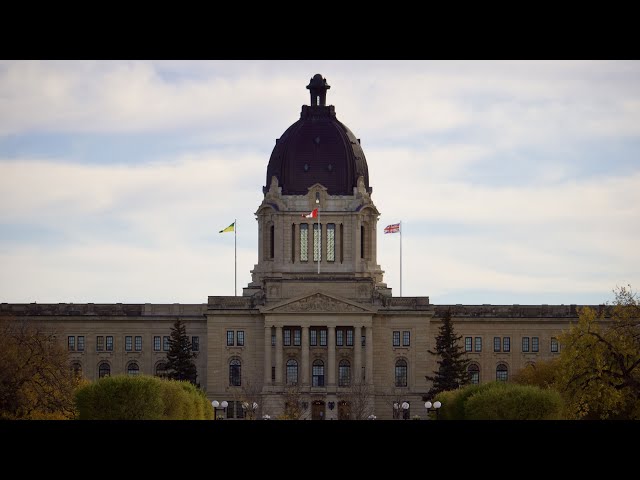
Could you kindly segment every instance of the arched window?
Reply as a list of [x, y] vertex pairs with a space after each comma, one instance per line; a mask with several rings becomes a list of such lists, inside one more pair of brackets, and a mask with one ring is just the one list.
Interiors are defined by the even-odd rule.
[[166, 377], [167, 374], [166, 369], [166, 364], [162, 362], [156, 365], [156, 368], [155, 375], [162, 378]]
[[289, 385], [296, 385], [298, 382], [298, 362], [294, 359], [289, 359], [286, 364], [286, 383]]
[[132, 362], [128, 365], [127, 370], [127, 375], [131, 376], [135, 376], [139, 375], [140, 371], [138, 364], [136, 362]]
[[71, 363], [71, 369], [75, 376], [78, 377], [82, 377], [82, 367], [80, 363], [76, 362], [75, 361], [72, 365]]
[[468, 372], [470, 377], [470, 383], [473, 384], [479, 384], [480, 382], [480, 370], [478, 365], [476, 364], [470, 364], [468, 368]]
[[396, 387], [407, 387], [407, 363], [405, 359], [401, 359], [396, 362], [395, 369], [395, 383]]
[[312, 387], [324, 387], [324, 364], [322, 360], [317, 359], [313, 362], [312, 371]]
[[350, 385], [350, 363], [348, 360], [344, 359], [339, 362], [339, 386], [345, 387]]
[[229, 366], [229, 386], [241, 386], [241, 364], [240, 360], [236, 359], [231, 359]]
[[507, 381], [508, 379], [508, 367], [504, 364], [498, 364], [496, 370], [496, 380], [499, 381]]
[[109, 377], [111, 372], [110, 365], [106, 362], [102, 362], [99, 366], [98, 372], [99, 374], [99, 378], [108, 377]]

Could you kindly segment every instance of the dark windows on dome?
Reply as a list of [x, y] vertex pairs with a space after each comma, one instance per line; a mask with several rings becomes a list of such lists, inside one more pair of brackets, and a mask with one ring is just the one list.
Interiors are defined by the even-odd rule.
[[333, 169], [333, 166], [334, 165], [330, 164], [327, 167], [327, 169], [330, 173]]
[[308, 164], [306, 163], [305, 162], [303, 169], [304, 167], [304, 171], [306, 172], [309, 171], [309, 167], [310, 168]]

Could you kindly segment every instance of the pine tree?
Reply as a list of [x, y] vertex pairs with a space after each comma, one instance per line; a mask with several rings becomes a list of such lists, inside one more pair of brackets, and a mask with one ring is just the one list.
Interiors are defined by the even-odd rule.
[[186, 333], [186, 326], [178, 318], [171, 329], [169, 341], [169, 350], [167, 354], [167, 370], [169, 378], [177, 380], [187, 380], [196, 385], [197, 370], [193, 359], [197, 357], [197, 353], [192, 351], [192, 345]]
[[439, 330], [439, 334], [436, 338], [436, 351], [427, 350], [430, 354], [441, 357], [437, 362], [439, 366], [437, 371], [434, 371], [435, 376], [425, 376], [426, 380], [434, 382], [427, 395], [432, 398], [438, 393], [445, 391], [456, 389], [470, 382], [470, 376], [467, 369], [470, 360], [466, 358], [466, 354], [462, 346], [459, 342], [463, 336], [456, 337], [451, 318], [451, 313], [448, 309], [444, 315], [442, 321], [443, 322]]

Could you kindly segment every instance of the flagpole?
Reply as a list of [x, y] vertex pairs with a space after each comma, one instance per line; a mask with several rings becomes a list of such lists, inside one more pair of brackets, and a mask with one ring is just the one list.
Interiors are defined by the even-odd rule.
[[234, 219], [234, 296], [237, 296], [237, 219]]
[[400, 270], [400, 297], [402, 297], [402, 222], [400, 221]]

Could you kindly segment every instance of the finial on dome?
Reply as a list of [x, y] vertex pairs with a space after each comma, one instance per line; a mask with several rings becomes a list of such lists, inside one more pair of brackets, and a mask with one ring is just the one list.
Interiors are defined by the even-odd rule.
[[326, 93], [329, 88], [332, 88], [327, 83], [326, 79], [320, 74], [315, 74], [311, 79], [309, 84], [305, 87], [310, 90], [311, 100], [311, 106], [326, 106]]

